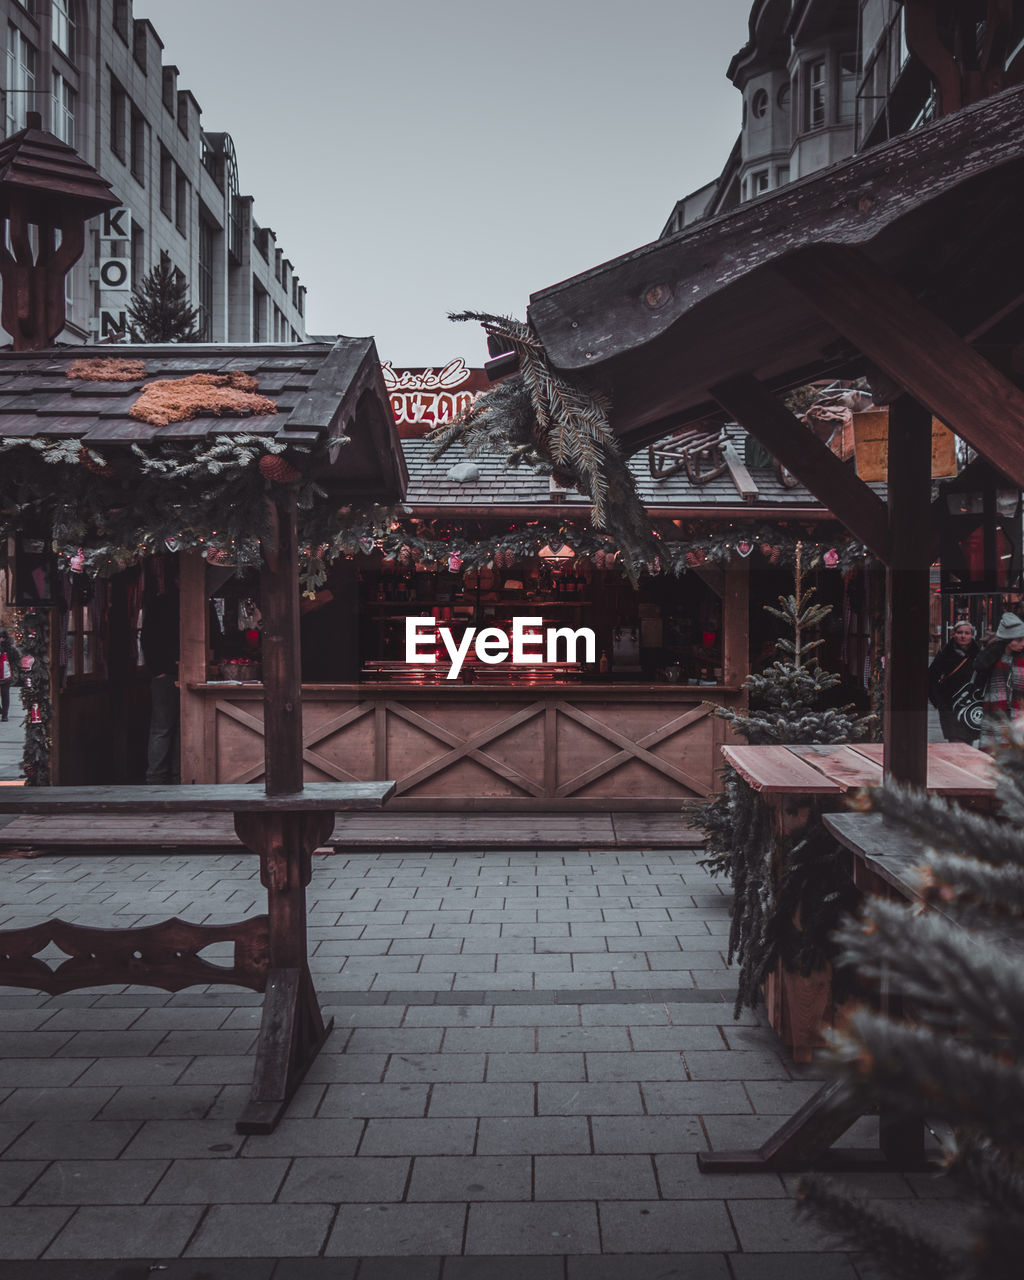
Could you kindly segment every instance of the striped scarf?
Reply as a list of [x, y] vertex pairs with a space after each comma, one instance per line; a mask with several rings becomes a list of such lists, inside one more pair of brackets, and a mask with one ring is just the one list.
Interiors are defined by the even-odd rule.
[[984, 692], [984, 708], [987, 715], [998, 717], [1012, 717], [1024, 710], [1024, 653], [1005, 654], [992, 669]]

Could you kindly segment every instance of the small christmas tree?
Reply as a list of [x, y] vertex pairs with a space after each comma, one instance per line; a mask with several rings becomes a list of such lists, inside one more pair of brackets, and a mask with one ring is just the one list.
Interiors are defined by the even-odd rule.
[[884, 978], [912, 1004], [914, 1021], [899, 1021], [864, 1008], [853, 1014], [834, 1041], [837, 1072], [869, 1099], [883, 1098], [907, 1117], [927, 1119], [943, 1140], [945, 1170], [976, 1210], [972, 1233], [954, 1248], [948, 1237], [876, 1208], [823, 1179], [806, 1179], [800, 1187], [808, 1208], [828, 1226], [880, 1260], [899, 1280], [1011, 1280], [1021, 1276], [1024, 1238], [1024, 740], [1019, 726], [999, 752], [998, 818], [970, 812], [944, 800], [892, 785], [872, 792], [873, 807], [892, 825], [904, 826], [923, 846], [925, 900], [938, 910], [877, 900], [870, 902], [861, 921], [847, 924], [838, 937], [846, 956], [866, 977]]
[[[705, 866], [730, 878], [735, 893], [728, 956], [740, 962], [736, 1010], [758, 1005], [762, 983], [780, 960], [786, 968], [807, 974], [826, 965], [834, 956], [831, 934], [855, 899], [844, 857], [822, 826], [817, 805], [813, 803], [807, 827], [790, 835], [785, 849], [780, 847], [766, 802], [727, 765], [723, 774], [724, 791], [697, 810], [695, 817], [707, 837]], [[841, 678], [823, 669], [814, 655], [823, 641], [806, 639], [806, 632], [822, 623], [832, 607], [814, 603], [814, 589], [806, 587], [801, 543], [797, 543], [793, 595], [779, 597], [779, 606], [766, 609], [792, 630], [793, 639], [780, 638], [775, 645], [781, 656], [762, 674], [751, 674], [744, 683], [749, 695], [748, 711], [716, 707], [714, 711], [752, 744], [838, 744], [865, 737], [875, 722], [875, 717], [854, 718], [851, 706], [830, 707], [824, 703]]]
[[150, 343], [199, 342], [204, 340], [202, 329], [198, 324], [199, 310], [189, 305], [187, 284], [183, 275], [173, 269], [167, 255], [162, 254], [161, 259], [134, 289], [128, 312], [129, 326], [133, 341]]

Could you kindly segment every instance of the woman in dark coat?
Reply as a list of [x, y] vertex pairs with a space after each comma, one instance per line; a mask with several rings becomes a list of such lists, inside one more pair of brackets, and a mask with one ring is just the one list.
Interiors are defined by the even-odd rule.
[[961, 620], [954, 625], [949, 641], [938, 652], [929, 669], [929, 699], [938, 710], [943, 734], [946, 740], [973, 743], [978, 736], [979, 730], [959, 721], [953, 711], [953, 703], [960, 691], [973, 680], [975, 661], [981, 649], [974, 635], [974, 627], [970, 622]]
[[994, 638], [982, 648], [975, 661], [975, 684], [984, 699], [986, 736], [990, 737], [1002, 722], [1013, 719], [1024, 711], [1024, 620], [1009, 612], [1004, 612]]

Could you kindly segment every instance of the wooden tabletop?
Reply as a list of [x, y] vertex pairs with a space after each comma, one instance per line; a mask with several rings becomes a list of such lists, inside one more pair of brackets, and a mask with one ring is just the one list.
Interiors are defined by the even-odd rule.
[[[860, 788], [879, 784], [883, 781], [882, 765], [884, 748], [882, 744], [814, 745], [793, 744], [789, 745], [722, 746], [723, 756], [753, 789], [766, 795], [779, 794], [841, 795]], [[987, 754], [966, 744], [952, 743], [935, 743], [928, 746], [927, 789], [941, 795], [960, 796], [992, 796], [996, 786], [994, 764]]]
[[136, 812], [291, 811], [320, 812], [379, 809], [395, 789], [394, 781], [306, 783], [301, 792], [268, 797], [260, 784], [210, 784], [206, 785], [22, 787], [0, 790], [0, 813], [107, 812]]

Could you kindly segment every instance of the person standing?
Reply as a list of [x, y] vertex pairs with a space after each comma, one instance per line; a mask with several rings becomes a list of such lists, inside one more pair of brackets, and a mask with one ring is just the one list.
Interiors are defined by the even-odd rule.
[[928, 694], [930, 702], [937, 708], [944, 738], [948, 741], [972, 744], [978, 736], [979, 729], [958, 719], [954, 707], [954, 702], [963, 689], [975, 679], [974, 663], [980, 651], [973, 626], [969, 621], [960, 620], [953, 627], [948, 642], [938, 651], [929, 669]]
[[1024, 621], [1014, 613], [1004, 611], [994, 638], [981, 649], [975, 660], [975, 683], [984, 701], [986, 729], [990, 731], [1024, 711]]
[[19, 653], [12, 643], [6, 630], [0, 630], [0, 721], [6, 722], [9, 718], [10, 692], [14, 682], [19, 660]]

